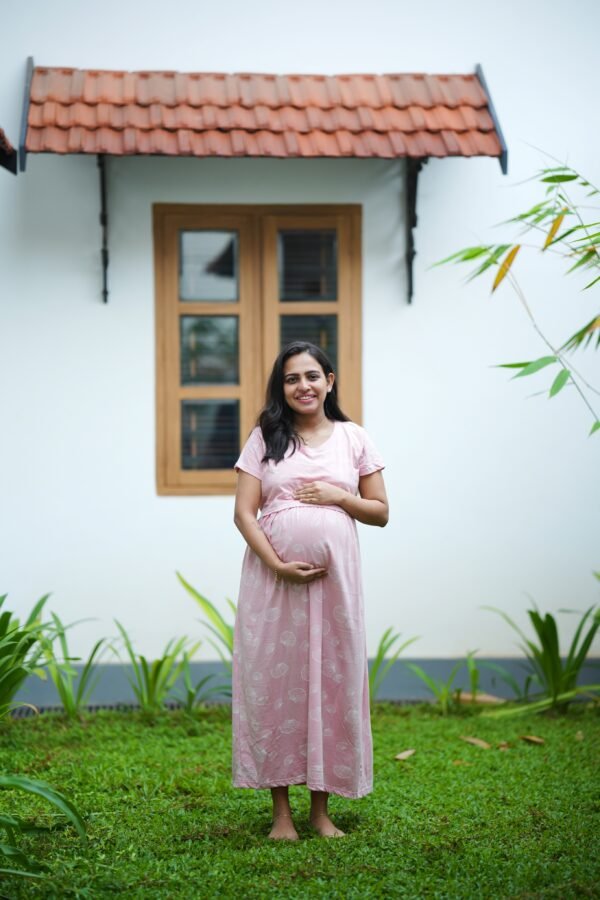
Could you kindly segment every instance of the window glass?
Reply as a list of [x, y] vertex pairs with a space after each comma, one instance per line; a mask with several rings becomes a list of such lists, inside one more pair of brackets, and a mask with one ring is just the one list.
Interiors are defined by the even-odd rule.
[[215, 301], [236, 302], [238, 297], [238, 236], [236, 232], [224, 231], [195, 230], [180, 232], [179, 274], [179, 297], [181, 301]]
[[278, 252], [280, 297], [280, 301], [294, 301], [309, 300], [318, 301], [337, 300], [337, 245], [336, 232], [332, 230], [281, 230], [278, 234]]
[[337, 371], [338, 354], [337, 349], [337, 315], [331, 315], [320, 316], [314, 315], [283, 315], [280, 321], [280, 338], [281, 346], [295, 340], [308, 341], [320, 347], [330, 358], [335, 371]]
[[182, 439], [181, 444], [182, 466], [183, 470], [198, 469], [230, 469], [234, 464], [239, 454], [239, 401], [234, 399], [220, 400], [208, 399], [204, 400], [181, 400]]
[[181, 385], [206, 384], [239, 384], [238, 316], [180, 316], [181, 369]]

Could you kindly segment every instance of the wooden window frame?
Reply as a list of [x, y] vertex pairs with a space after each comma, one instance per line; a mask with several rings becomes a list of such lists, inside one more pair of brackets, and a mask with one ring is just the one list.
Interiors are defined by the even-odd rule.
[[[279, 348], [280, 315], [285, 314], [337, 314], [338, 366], [341, 406], [351, 419], [360, 423], [362, 414], [361, 337], [361, 302], [362, 260], [361, 247], [362, 207], [356, 204], [326, 205], [257, 205], [153, 204], [153, 219], [155, 284], [156, 381], [156, 482], [158, 495], [226, 495], [235, 493], [236, 476], [233, 469], [184, 470], [181, 466], [181, 399], [240, 399], [240, 443], [245, 442], [263, 402], [266, 382]], [[239, 289], [237, 302], [192, 302], [179, 300], [178, 277], [179, 231], [199, 229], [237, 231], [239, 235]], [[337, 233], [338, 259], [337, 301], [280, 301], [277, 262], [277, 230], [297, 228], [335, 229]], [[180, 386], [179, 317], [183, 315], [239, 315], [239, 385], [206, 385]]]

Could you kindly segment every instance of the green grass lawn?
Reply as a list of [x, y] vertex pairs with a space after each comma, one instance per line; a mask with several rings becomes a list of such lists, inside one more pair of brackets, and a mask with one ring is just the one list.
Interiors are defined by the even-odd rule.
[[[329, 897], [334, 898], [395, 897], [407, 898], [600, 897], [600, 783], [599, 776], [600, 718], [590, 710], [576, 709], [564, 716], [490, 720], [467, 714], [444, 719], [430, 708], [376, 705], [373, 714], [375, 753], [375, 791], [359, 802], [332, 797], [330, 806], [336, 823], [348, 833], [344, 839], [322, 840], [307, 827], [308, 795], [304, 787], [291, 789], [301, 841], [293, 844], [269, 842], [270, 793], [231, 788], [229, 709], [218, 707], [199, 710], [192, 720], [178, 712], [164, 713], [151, 724], [135, 713], [106, 712], [89, 715], [82, 724], [70, 725], [54, 714], [7, 722], [0, 728], [0, 769], [47, 781], [73, 799], [87, 822], [90, 842], [86, 851], [70, 826], [21, 838], [20, 847], [49, 864], [49, 873], [41, 884], [0, 875], [0, 896], [14, 898], [90, 897], [197, 898]], [[12, 791], [0, 792], [0, 810], [34, 816], [46, 825], [55, 820], [44, 803]], [[472, 734], [493, 744], [489, 751], [465, 743], [459, 736]], [[393, 760], [396, 753], [413, 747], [417, 752], [405, 763]], [[536, 746], [519, 739], [521, 734], [539, 735], [546, 743]]]

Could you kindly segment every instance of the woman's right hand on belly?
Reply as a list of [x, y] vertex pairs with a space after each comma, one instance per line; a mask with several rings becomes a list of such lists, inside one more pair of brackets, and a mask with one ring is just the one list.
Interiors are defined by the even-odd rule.
[[327, 569], [319, 567], [315, 567], [308, 563], [296, 561], [278, 564], [276, 571], [279, 579], [293, 583], [300, 584], [307, 584], [327, 574]]

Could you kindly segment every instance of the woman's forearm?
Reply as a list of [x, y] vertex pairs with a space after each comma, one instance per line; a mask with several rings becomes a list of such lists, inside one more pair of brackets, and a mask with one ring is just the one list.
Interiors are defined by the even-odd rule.
[[384, 527], [388, 521], [389, 515], [387, 502], [376, 499], [367, 499], [344, 491], [342, 496], [337, 504], [346, 512], [358, 521], [364, 524]]
[[249, 547], [251, 548], [267, 567], [276, 573], [281, 561], [260, 527], [256, 518], [250, 515], [239, 514], [234, 516], [234, 521], [236, 526], [241, 533]]

